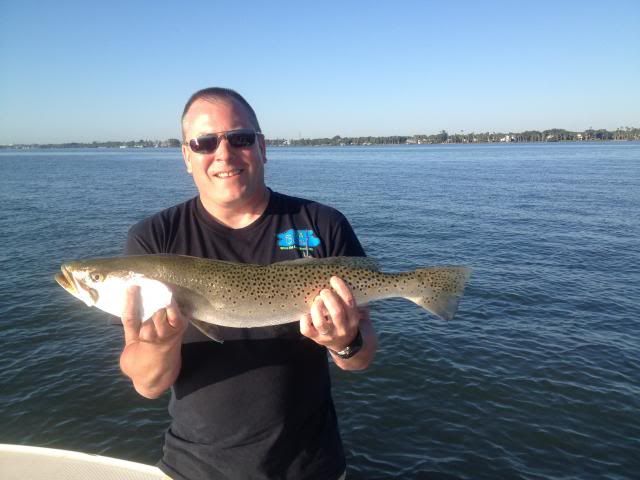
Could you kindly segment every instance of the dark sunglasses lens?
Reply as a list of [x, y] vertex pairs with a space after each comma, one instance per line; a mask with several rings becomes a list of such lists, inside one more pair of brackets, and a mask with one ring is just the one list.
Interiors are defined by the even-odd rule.
[[207, 135], [194, 139], [190, 140], [189, 144], [192, 150], [197, 153], [211, 153], [216, 150], [218, 143], [218, 138], [215, 136], [211, 136]]
[[230, 145], [237, 148], [246, 147], [252, 146], [255, 142], [256, 134], [257, 133], [249, 131], [247, 132], [231, 132], [226, 135]]

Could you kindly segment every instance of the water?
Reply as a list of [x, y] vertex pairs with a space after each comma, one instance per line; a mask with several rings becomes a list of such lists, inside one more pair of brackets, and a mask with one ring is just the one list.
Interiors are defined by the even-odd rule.
[[[350, 479], [497, 478], [635, 478], [640, 468], [640, 331], [636, 301], [640, 296], [640, 143], [600, 143], [590, 144], [415, 146], [344, 148], [273, 148], [268, 152], [267, 181], [275, 190], [327, 202], [347, 214], [367, 251], [389, 271], [440, 263], [467, 264], [475, 269], [457, 318], [450, 323], [434, 320], [408, 302], [395, 299], [375, 305], [372, 314], [380, 336], [380, 350], [373, 366], [364, 373], [334, 372], [334, 392], [348, 458]], [[106, 314], [85, 307], [55, 284], [52, 277], [63, 260], [120, 253], [128, 227], [137, 220], [196, 193], [176, 150], [63, 150], [51, 151], [0, 152], [0, 430], [0, 443], [18, 443], [71, 449], [153, 463], [160, 457], [163, 430], [167, 427], [166, 397], [152, 402], [138, 396], [117, 369], [123, 331], [106, 323]]]

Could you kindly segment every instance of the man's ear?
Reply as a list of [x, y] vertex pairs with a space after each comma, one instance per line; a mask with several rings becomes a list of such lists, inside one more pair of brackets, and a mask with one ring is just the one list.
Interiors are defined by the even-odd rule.
[[263, 157], [263, 163], [265, 164], [267, 163], [266, 148], [266, 144], [265, 137], [262, 135], [258, 135], [258, 145]]
[[185, 163], [188, 174], [192, 174], [192, 169], [191, 162], [189, 156], [190, 153], [187, 145], [183, 144], [182, 147], [182, 153], [183, 159]]

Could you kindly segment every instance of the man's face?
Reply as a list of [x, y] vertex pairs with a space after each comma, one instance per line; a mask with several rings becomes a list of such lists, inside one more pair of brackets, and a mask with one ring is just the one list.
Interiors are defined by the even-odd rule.
[[[187, 170], [192, 176], [205, 206], [208, 210], [220, 208], [239, 208], [263, 201], [265, 192], [264, 167], [266, 159], [264, 138], [258, 135], [253, 146], [237, 148], [231, 146], [225, 137], [221, 137], [217, 148], [213, 153], [203, 154], [194, 153], [188, 145], [183, 145], [182, 151]], [[200, 99], [192, 104], [184, 119], [183, 125], [186, 141], [203, 135], [241, 129], [255, 129], [245, 108], [235, 100], [212, 100]]]

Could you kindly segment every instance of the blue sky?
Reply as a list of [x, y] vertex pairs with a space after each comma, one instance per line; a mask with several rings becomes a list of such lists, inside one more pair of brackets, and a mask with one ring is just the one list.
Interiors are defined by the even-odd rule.
[[179, 114], [190, 93], [207, 85], [235, 88], [253, 104], [268, 139], [331, 136], [432, 134], [444, 129], [449, 132], [520, 131], [528, 129], [564, 128], [574, 130], [640, 125], [640, 1], [441, 2], [420, 1], [374, 2], [369, 1], [317, 2], [164, 2], [160, 1], [44, 2], [0, 0], [0, 144], [106, 140], [161, 139], [179, 136]]

